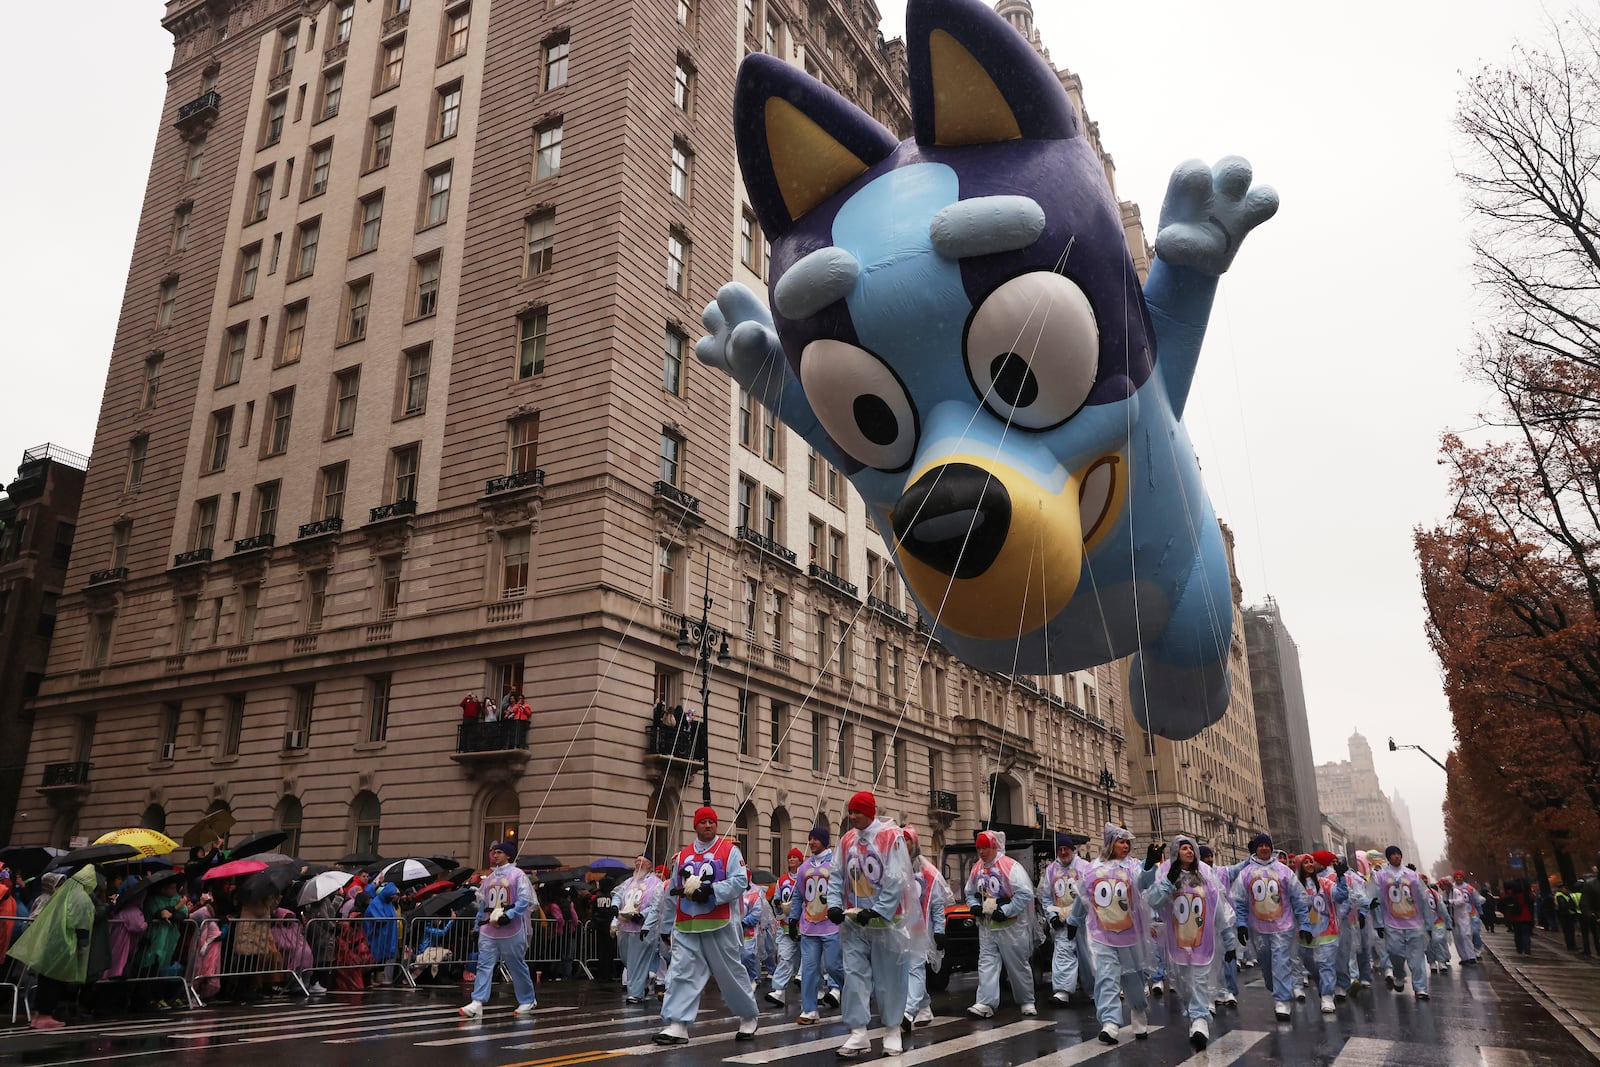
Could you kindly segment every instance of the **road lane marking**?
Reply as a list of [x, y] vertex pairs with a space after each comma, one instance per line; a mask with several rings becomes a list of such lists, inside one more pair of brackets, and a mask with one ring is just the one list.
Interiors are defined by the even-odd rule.
[[[242, 1042], [254, 1044], [272, 1043], [303, 1038], [328, 1039], [331, 1035], [361, 1033], [378, 1030], [387, 1032], [439, 1026], [446, 1023], [457, 1025], [467, 1022], [454, 1010], [441, 1010], [440, 1012], [411, 1022], [395, 1021], [381, 1021], [372, 1025], [352, 1026], [343, 1026], [333, 1029], [322, 1029], [310, 1032], [303, 1031], [282, 1033], [269, 1036], [252, 1036], [243, 1038]], [[500, 1019], [512, 1019], [511, 1008], [499, 1014]], [[566, 1010], [553, 1008], [540, 1010], [555, 1012]], [[416, 1016], [414, 1011], [406, 1014]]]
[[[1127, 1043], [1112, 1045], [1102, 1043], [1096, 1038], [1072, 1046], [1033, 1060], [1016, 1065], [1016, 1067], [1074, 1067], [1087, 1062], [1103, 1054], [1127, 1047]], [[1149, 1033], [1161, 1031], [1162, 1026], [1150, 1026]], [[1128, 1027], [1122, 1027], [1123, 1034], [1128, 1033]]]
[[1389, 1052], [1399, 1047], [1399, 1043], [1390, 1040], [1361, 1037], [1352, 1037], [1345, 1043], [1338, 1056], [1331, 1062], [1330, 1067], [1383, 1067], [1387, 1062]]
[[[738, 1056], [726, 1057], [723, 1062], [733, 1064], [766, 1064], [836, 1048], [842, 1045], [848, 1037], [848, 1033], [826, 1036], [819, 1039], [760, 1051]], [[961, 1021], [958, 1016], [935, 1017], [930, 1027], [918, 1028], [914, 1033], [934, 1027]], [[887, 1028], [878, 1028], [868, 1031], [868, 1039], [879, 1040], [887, 1033]], [[774, 1031], [759, 1031], [757, 1037]]]
[[1196, 1052], [1177, 1067], [1204, 1067], [1224, 1063], [1232, 1063], [1269, 1034], [1265, 1032], [1249, 1031], [1232, 1031], [1211, 1039], [1205, 1050]]

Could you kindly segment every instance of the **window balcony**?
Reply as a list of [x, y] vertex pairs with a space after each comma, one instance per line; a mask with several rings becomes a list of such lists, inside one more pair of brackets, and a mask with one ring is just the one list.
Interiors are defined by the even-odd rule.
[[654, 483], [653, 491], [656, 497], [671, 503], [685, 511], [698, 515], [700, 502], [697, 498], [674, 485], [665, 481], [659, 480]]
[[265, 550], [270, 550], [275, 544], [275, 534], [266, 533], [235, 540], [233, 552], [238, 555]]
[[534, 486], [544, 486], [545, 472], [539, 468], [506, 475], [486, 480], [485, 495], [487, 496], [510, 492]]
[[909, 625], [909, 614], [877, 597], [868, 595], [867, 603], [868, 607], [894, 619], [903, 625]]
[[369, 523], [378, 523], [398, 518], [415, 516], [418, 508], [417, 502], [413, 499], [403, 499], [394, 502], [370, 509]]
[[36, 498], [42, 495], [45, 487], [45, 476], [41, 471], [12, 481], [5, 489], [12, 502], [17, 503]]
[[175, 126], [185, 139], [189, 139], [209, 128], [216, 120], [220, 113], [221, 96], [216, 90], [209, 90], [180, 108]]
[[179, 568], [209, 562], [213, 559], [213, 548], [208, 547], [175, 554], [173, 568]]
[[525, 721], [502, 721], [491, 722], [460, 722], [455, 750], [457, 754], [467, 753], [501, 752], [526, 749], [529, 723]]
[[91, 573], [88, 580], [88, 586], [99, 586], [117, 583], [126, 579], [129, 572], [126, 566], [98, 570]]
[[808, 569], [809, 576], [814, 578], [852, 598], [859, 599], [858, 587], [854, 584], [813, 562]]
[[769, 537], [747, 526], [739, 526], [736, 531], [736, 535], [739, 539], [754, 545], [766, 553], [779, 559], [793, 567], [796, 563], [796, 553]]
[[298, 529], [298, 538], [303, 539], [318, 537], [338, 533], [342, 530], [342, 517], [332, 517], [300, 525]]
[[955, 792], [943, 790], [930, 790], [929, 797], [930, 811], [936, 814], [953, 816], [959, 814], [958, 796]]
[[647, 727], [647, 757], [668, 761], [683, 761], [700, 764], [706, 759], [706, 737], [702, 722], [695, 721], [687, 723], [668, 724], [664, 722], [656, 722]]

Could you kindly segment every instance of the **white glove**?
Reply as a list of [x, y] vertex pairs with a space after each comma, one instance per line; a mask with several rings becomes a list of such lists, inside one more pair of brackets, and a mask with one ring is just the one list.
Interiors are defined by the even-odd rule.
[[844, 909], [846, 917], [853, 920], [858, 913], [863, 909], [859, 907], [849, 907], [851, 908]]
[[991, 896], [984, 899], [982, 907], [982, 912], [986, 917], [991, 916], [995, 913], [997, 906], [997, 902], [995, 898]]
[[684, 895], [691, 895], [699, 889], [703, 880], [697, 875], [691, 875], [684, 879], [682, 887]]
[[1057, 906], [1054, 910], [1061, 921], [1065, 923], [1068, 919], [1072, 910], [1070, 906]]
[[487, 921], [491, 924], [496, 924], [501, 917], [505, 914], [505, 909], [501, 906], [496, 906], [490, 914]]

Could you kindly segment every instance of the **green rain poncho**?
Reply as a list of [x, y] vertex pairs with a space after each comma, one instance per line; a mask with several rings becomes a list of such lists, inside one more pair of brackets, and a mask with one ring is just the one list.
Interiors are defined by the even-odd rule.
[[35, 972], [66, 983], [82, 984], [86, 981], [95, 908], [92, 895], [98, 885], [94, 866], [85, 865], [60, 884], [44, 907], [12, 945], [9, 955], [20, 960]]

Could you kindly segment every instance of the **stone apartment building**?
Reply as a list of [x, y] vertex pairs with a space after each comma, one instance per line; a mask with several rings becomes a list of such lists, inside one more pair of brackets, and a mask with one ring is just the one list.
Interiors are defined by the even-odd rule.
[[[292, 852], [481, 853], [486, 842], [517, 832], [569, 862], [677, 841], [704, 787], [755, 858], [774, 866], [816, 816], [838, 821], [850, 792], [875, 782], [882, 809], [942, 837], [971, 835], [984, 820], [1085, 830], [1131, 816], [1120, 683], [1111, 667], [1050, 679], [1012, 679], [970, 670], [926, 636], [862, 507], [839, 472], [691, 352], [702, 308], [731, 276], [764, 293], [765, 243], [742, 197], [729, 122], [738, 59], [760, 49], [805, 67], [904, 135], [908, 129], [903, 43], [882, 41], [871, 0], [168, 0], [174, 52], [72, 556], [23, 787], [54, 813], [26, 839], [51, 842], [136, 822], [180, 831], [209, 808], [228, 805], [246, 829], [284, 825]], [[461, 699], [525, 691], [534, 711], [526, 728], [461, 724]], [[1146, 250], [1137, 208], [1125, 205], [1130, 247]]]
[[1310, 743], [1306, 704], [1297, 647], [1282, 618], [1277, 602], [1269, 596], [1264, 604], [1243, 610], [1243, 630], [1247, 647], [1268, 830], [1278, 848], [1305, 853], [1323, 847], [1317, 785]]
[[1378, 778], [1370, 745], [1364, 736], [1358, 730], [1348, 738], [1349, 759], [1318, 764], [1315, 769], [1318, 794], [1323, 811], [1338, 820], [1346, 829], [1353, 845], [1364, 850], [1373, 849], [1381, 851], [1392, 843], [1399, 843], [1409, 856], [1410, 852], [1395, 811]]

